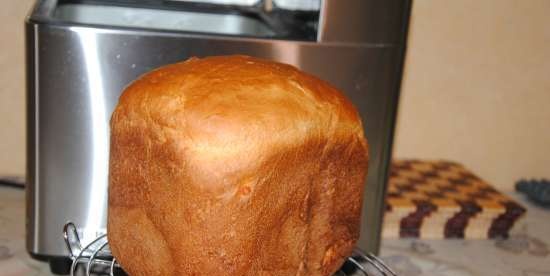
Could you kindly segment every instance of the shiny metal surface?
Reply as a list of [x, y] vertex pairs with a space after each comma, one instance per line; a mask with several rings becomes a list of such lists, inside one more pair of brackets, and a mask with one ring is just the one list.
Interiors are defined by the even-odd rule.
[[318, 41], [331, 42], [364, 43], [364, 42], [387, 45], [392, 44], [403, 44], [405, 39], [404, 32], [407, 25], [408, 19], [410, 1], [406, 0], [386, 0], [382, 1], [370, 0], [324, 0], [322, 2], [320, 23], [319, 24]]
[[261, 21], [257, 19], [236, 14], [222, 14], [193, 12], [169, 10], [152, 9], [82, 4], [67, 4], [59, 6], [54, 14], [54, 18], [65, 21], [74, 22], [78, 22], [86, 24], [95, 24], [116, 27], [138, 27], [162, 30], [183, 31], [189, 31], [207, 33], [269, 37], [275, 34], [270, 28]]
[[359, 110], [364, 122], [365, 132], [370, 144], [370, 163], [363, 208], [362, 231], [359, 246], [370, 252], [378, 252], [383, 199], [390, 155], [404, 45], [392, 43], [387, 44], [343, 41], [313, 42], [262, 39], [201, 35], [191, 33], [130, 29], [81, 24], [66, 24], [50, 21], [52, 1], [40, 1], [27, 22], [27, 93], [28, 135], [27, 248], [30, 253], [40, 256], [64, 256], [68, 255], [59, 230], [68, 220], [80, 225], [79, 234], [86, 243], [105, 231], [109, 128], [108, 121], [122, 89], [140, 75], [154, 68], [196, 56], [235, 54], [245, 54], [289, 63], [330, 82], [345, 92]]
[[279, 8], [283, 9], [296, 10], [311, 10], [309, 11], [316, 10], [316, 11], [320, 10], [321, 0], [298, 0], [300, 1], [292, 0], [272, 0], [274, 5], [275, 5]]
[[232, 5], [236, 5], [251, 6], [256, 4], [262, 0], [166, 0], [164, 1], [181, 2], [191, 2], [208, 3], [221, 4]]

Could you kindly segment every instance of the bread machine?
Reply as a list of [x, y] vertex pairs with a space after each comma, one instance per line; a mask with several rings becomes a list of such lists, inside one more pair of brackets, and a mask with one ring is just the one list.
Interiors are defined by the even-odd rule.
[[106, 231], [106, 196], [108, 180], [109, 118], [123, 88], [141, 74], [159, 66], [197, 56], [243, 54], [289, 63], [330, 82], [346, 93], [360, 111], [370, 146], [370, 163], [363, 209], [362, 232], [358, 247], [371, 252], [378, 252], [385, 190], [401, 76], [410, 1], [396, 0], [379, 1], [371, 0], [307, 0], [299, 1], [277, 0], [198, 0], [194, 1], [158, 0], [37, 0], [26, 21], [27, 90], [27, 249], [34, 258], [50, 261], [55, 272], [61, 272], [69, 254], [61, 234], [64, 223], [71, 221], [78, 225], [77, 232], [83, 243], [92, 240]]

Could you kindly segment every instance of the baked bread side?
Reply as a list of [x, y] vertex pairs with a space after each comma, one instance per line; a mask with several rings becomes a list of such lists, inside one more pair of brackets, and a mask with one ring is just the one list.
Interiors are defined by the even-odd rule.
[[111, 133], [108, 236], [113, 254], [131, 276], [149, 275], [277, 275], [332, 275], [350, 253], [358, 237], [363, 187], [367, 169], [368, 151], [359, 116], [351, 103], [329, 84], [287, 65], [245, 56], [197, 58], [163, 67], [146, 74], [129, 86], [122, 95], [111, 120]]

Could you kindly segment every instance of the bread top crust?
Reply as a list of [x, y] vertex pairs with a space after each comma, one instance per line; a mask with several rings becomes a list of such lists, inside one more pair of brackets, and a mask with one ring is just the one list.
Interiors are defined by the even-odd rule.
[[131, 129], [140, 129], [156, 144], [165, 144], [171, 148], [170, 153], [185, 153], [184, 156], [170, 156], [166, 159], [173, 159], [175, 168], [183, 161], [188, 168], [193, 168], [194, 183], [201, 183], [203, 189], [208, 189], [221, 195], [228, 194], [229, 184], [222, 180], [233, 172], [252, 171], [265, 158], [277, 153], [277, 149], [314, 143], [337, 144], [352, 141], [363, 144], [366, 152], [367, 147], [360, 119], [353, 105], [335, 88], [326, 82], [300, 71], [293, 66], [246, 56], [218, 56], [205, 58], [192, 58], [186, 61], [162, 67], [144, 75], [128, 86], [122, 95], [111, 120], [112, 135]]

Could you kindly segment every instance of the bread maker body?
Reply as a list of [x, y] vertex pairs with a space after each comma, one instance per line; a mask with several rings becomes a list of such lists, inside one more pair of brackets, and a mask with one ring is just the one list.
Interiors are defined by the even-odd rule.
[[402, 0], [350, 0], [345, 3], [335, 0], [303, 1], [311, 6], [308, 11], [267, 11], [262, 5], [271, 1], [261, 1], [250, 6], [240, 6], [234, 3], [225, 4], [185, 3], [181, 1], [71, 1], [42, 0], [36, 2], [26, 21], [27, 99], [27, 249], [32, 256], [55, 263], [66, 259], [67, 252], [62, 235], [63, 224], [70, 221], [75, 223], [84, 243], [106, 231], [109, 148], [109, 119], [123, 88], [140, 75], [157, 67], [196, 56], [244, 54], [292, 64], [331, 83], [346, 93], [360, 112], [370, 147], [370, 160], [364, 200], [361, 236], [358, 246], [370, 252], [377, 252], [379, 247], [381, 220], [384, 209], [384, 194], [390, 159], [395, 117], [400, 84], [410, 3]]

